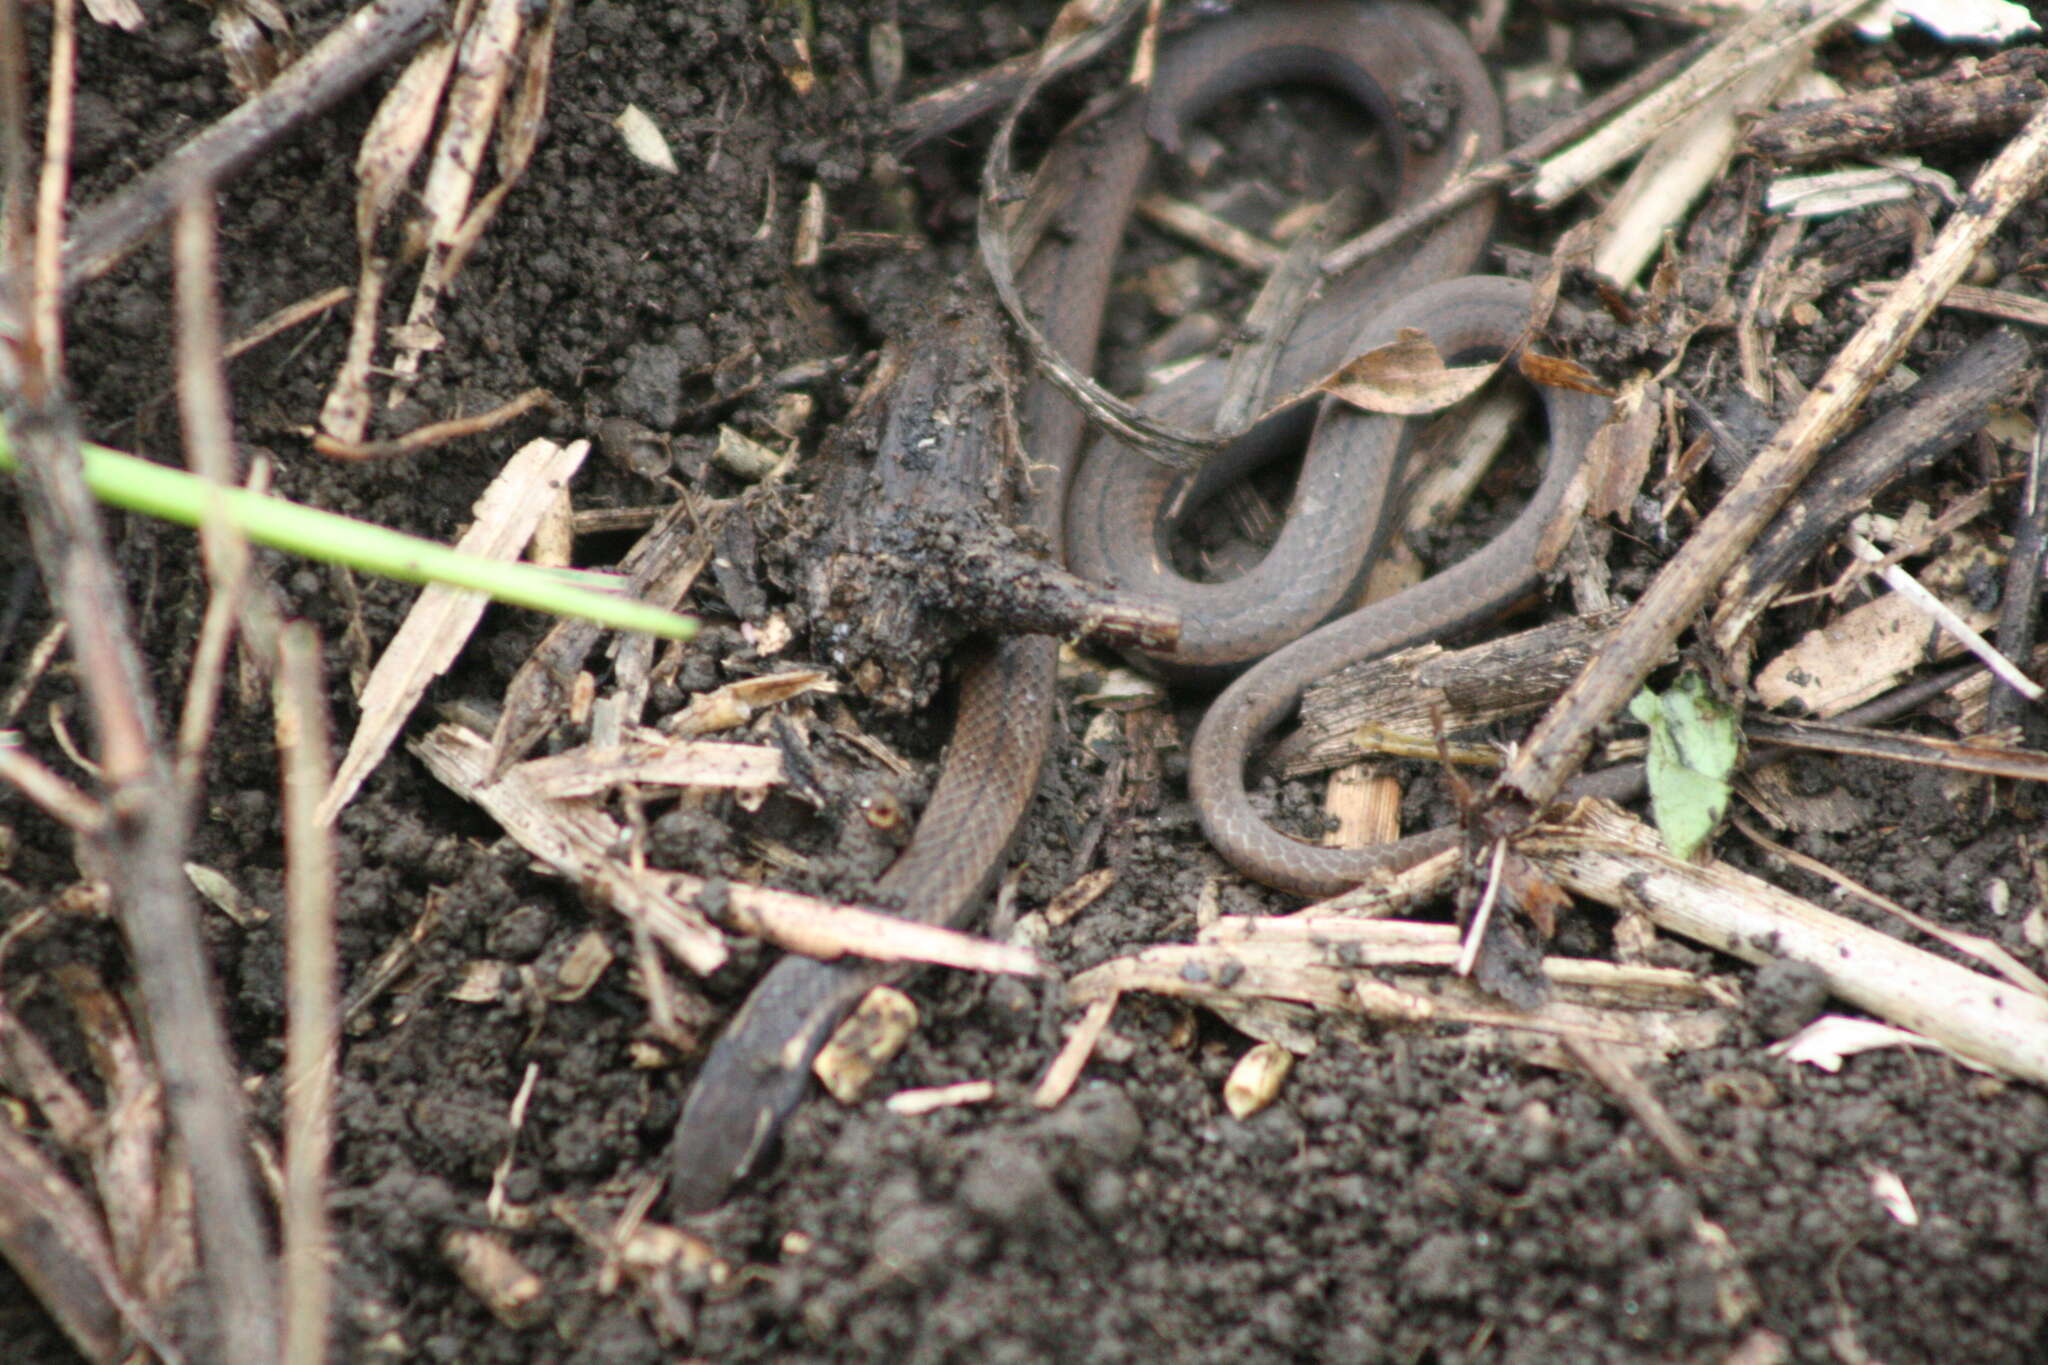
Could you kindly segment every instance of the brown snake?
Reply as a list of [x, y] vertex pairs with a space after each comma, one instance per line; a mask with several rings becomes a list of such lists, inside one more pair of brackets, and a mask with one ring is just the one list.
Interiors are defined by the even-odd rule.
[[[1079, 462], [1083, 416], [1048, 380], [1036, 378], [1020, 397], [1019, 416], [1035, 471], [1029, 518], [1089, 576], [1171, 600], [1185, 614], [1179, 666], [1212, 673], [1276, 650], [1222, 693], [1196, 734], [1189, 779], [1205, 829], [1224, 855], [1256, 878], [1308, 894], [1352, 886], [1375, 868], [1406, 865], [1446, 841], [1425, 836], [1370, 850], [1321, 849], [1280, 835], [1251, 812], [1242, 781], [1249, 750], [1293, 708], [1304, 686], [1334, 668], [1478, 621], [1525, 591], [1598, 409], [1573, 395], [1548, 398], [1553, 453], [1539, 491], [1507, 531], [1476, 555], [1411, 591], [1306, 632], [1344, 611], [1379, 547], [1389, 487], [1401, 471], [1403, 422], [1340, 410], [1291, 414], [1260, 428], [1197, 474], [1191, 502], [1299, 438], [1311, 416], [1317, 425], [1286, 530], [1262, 565], [1230, 584], [1191, 584], [1166, 570], [1159, 513], [1177, 491], [1176, 477], [1131, 452], [1102, 443]], [[1394, 208], [1427, 195], [1447, 180], [1461, 154], [1486, 159], [1500, 147], [1500, 110], [1483, 68], [1458, 32], [1435, 11], [1400, 3], [1274, 3], [1200, 28], [1163, 49], [1148, 96], [1068, 131], [1050, 153], [1040, 182], [1074, 185], [1018, 282], [1050, 345], [1082, 371], [1091, 367], [1115, 254], [1156, 142], [1176, 146], [1183, 128], [1218, 101], [1246, 90], [1295, 81], [1335, 87], [1391, 128], [1398, 169]], [[951, 746], [914, 839], [877, 889], [926, 922], [959, 923], [989, 889], [1033, 793], [1053, 723], [1055, 640], [1025, 636], [981, 646], [965, 664]], [[769, 971], [711, 1051], [690, 1092], [677, 1130], [672, 1198], [682, 1213], [714, 1207], [757, 1163], [807, 1087], [810, 1062], [834, 1026], [872, 985], [903, 974], [902, 964], [816, 961], [792, 955]], [[1530, 316], [1529, 287], [1501, 279], [1458, 279], [1483, 249], [1493, 210], [1481, 202], [1415, 242], [1329, 283], [1290, 336], [1269, 386], [1275, 395], [1296, 389], [1406, 325], [1427, 330], [1450, 359], [1511, 349]], [[1449, 133], [1428, 150], [1408, 146], [1394, 127], [1392, 93], [1432, 77], [1457, 106]], [[1147, 400], [1171, 417], [1199, 423], [1213, 414], [1223, 371], [1212, 362]]]

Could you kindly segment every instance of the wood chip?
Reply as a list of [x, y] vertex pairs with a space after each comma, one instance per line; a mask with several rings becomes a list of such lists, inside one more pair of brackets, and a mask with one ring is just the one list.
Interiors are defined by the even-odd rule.
[[1244, 1120], [1268, 1107], [1277, 1097], [1294, 1063], [1294, 1054], [1281, 1046], [1263, 1041], [1249, 1050], [1240, 1058], [1225, 1081], [1222, 1094], [1225, 1105], [1234, 1118]]
[[843, 1104], [855, 1104], [863, 1097], [877, 1073], [899, 1054], [916, 1030], [920, 1017], [916, 1004], [899, 989], [880, 984], [869, 991], [851, 1015], [840, 1024], [813, 1060], [812, 1070], [828, 1091]]

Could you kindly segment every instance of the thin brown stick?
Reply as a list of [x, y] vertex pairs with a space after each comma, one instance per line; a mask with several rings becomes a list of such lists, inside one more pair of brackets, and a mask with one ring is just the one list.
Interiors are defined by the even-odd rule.
[[231, 361], [273, 338], [350, 299], [352, 291], [347, 285], [339, 285], [278, 309], [225, 348], [224, 359]]
[[[2037, 635], [2037, 616], [2042, 589], [2041, 576], [2044, 557], [2048, 557], [2048, 388], [2043, 388], [2035, 404], [2035, 429], [2021, 503], [2014, 530], [1997, 633], [1998, 647], [2005, 657], [2024, 660], [2031, 656]], [[2019, 692], [2011, 687], [1994, 688], [1987, 708], [1987, 726], [1995, 732], [2019, 724], [2025, 711]]]
[[547, 390], [535, 388], [485, 412], [424, 425], [391, 440], [368, 442], [349, 442], [324, 434], [316, 436], [313, 443], [319, 453], [338, 458], [357, 460], [384, 459], [411, 454], [455, 440], [493, 430], [554, 399]]
[[331, 832], [317, 814], [329, 777], [329, 739], [317, 637], [309, 625], [294, 622], [280, 635], [275, 689], [285, 811], [287, 917], [286, 930], [288, 1020], [284, 1094], [286, 1139], [283, 1238], [285, 1365], [318, 1365], [326, 1359], [330, 1300], [329, 1237], [325, 1205], [338, 1042], [334, 921], [335, 868]]
[[77, 833], [98, 833], [105, 825], [105, 810], [96, 800], [14, 745], [10, 736], [7, 742], [0, 742], [0, 780], [11, 785], [50, 816]]
[[[0, 240], [8, 261], [19, 261], [28, 252], [32, 226], [29, 200], [26, 191], [28, 175], [26, 48], [19, 0], [0, 3], [0, 102], [0, 173], [6, 193], [0, 197], [0, 215], [4, 215], [4, 240]], [[30, 280], [9, 280], [4, 303], [9, 311], [21, 313]]]
[[198, 792], [204, 754], [222, 683], [233, 626], [243, 595], [249, 557], [246, 540], [217, 513], [218, 493], [233, 484], [232, 428], [224, 374], [217, 294], [216, 229], [212, 194], [194, 185], [179, 204], [173, 231], [173, 282], [178, 329], [176, 343], [178, 400], [189, 465], [216, 493], [200, 526], [202, 551], [212, 590], [197, 642], [179, 726], [175, 766], [180, 791]]
[[2010, 213], [2048, 178], [2048, 109], [2036, 115], [1980, 174], [1966, 199], [1894, 291], [1838, 354], [1818, 383], [1635, 605], [1606, 648], [1542, 719], [1497, 786], [1539, 806], [1554, 798], [1590, 752], [1597, 729], [1618, 712], [1728, 574], [1738, 558], [1795, 490], [1829, 443], [1843, 432], [1865, 400]]

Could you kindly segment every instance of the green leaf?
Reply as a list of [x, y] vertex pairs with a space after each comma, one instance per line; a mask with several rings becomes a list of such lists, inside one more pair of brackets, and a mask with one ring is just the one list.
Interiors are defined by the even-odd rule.
[[1737, 711], [1712, 697], [1703, 677], [1689, 669], [1662, 696], [1646, 688], [1630, 702], [1630, 713], [1650, 730], [1646, 766], [1654, 820], [1675, 857], [1690, 860], [1706, 843], [1724, 815], [1731, 791], [1731, 778], [1741, 757], [1742, 737]]

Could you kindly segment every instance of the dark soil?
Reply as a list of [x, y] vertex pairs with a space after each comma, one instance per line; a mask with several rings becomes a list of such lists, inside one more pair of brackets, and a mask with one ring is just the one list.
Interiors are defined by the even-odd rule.
[[[1271, 1109], [1240, 1123], [1221, 1107], [1220, 1084], [1247, 1040], [1171, 1002], [1127, 999], [1074, 1101], [1046, 1116], [1025, 1100], [1072, 1015], [1036, 988], [930, 973], [912, 986], [927, 1022], [866, 1104], [809, 1103], [789, 1127], [780, 1164], [733, 1204], [695, 1224], [736, 1273], [670, 1307], [599, 1275], [604, 1258], [551, 1209], [601, 1229], [660, 1161], [695, 1057], [636, 1067], [647, 1007], [628, 982], [632, 940], [617, 918], [538, 872], [487, 820], [394, 755], [339, 822], [344, 991], [435, 902], [440, 914], [413, 967], [351, 1029], [343, 1055], [332, 1200], [340, 1253], [337, 1358], [491, 1362], [718, 1360], [1934, 1361], [2048, 1360], [2048, 1097], [1924, 1053], [1868, 1053], [1830, 1075], [1763, 1052], [1820, 1006], [1799, 981], [1671, 944], [1750, 1003], [1721, 1046], [1676, 1058], [1647, 1079], [1708, 1161], [1684, 1177], [1596, 1083], [1448, 1034], [1331, 1028]], [[753, 382], [829, 357], [801, 443], [810, 452], [845, 412], [885, 313], [967, 265], [980, 126], [890, 172], [866, 49], [879, 6], [818, 0], [811, 95], [784, 79], [793, 37], [782, 6], [725, 0], [611, 4], [576, 6], [561, 35], [544, 141], [444, 310], [445, 344], [385, 433], [489, 406], [538, 385], [560, 400], [555, 413], [404, 461], [346, 466], [313, 455], [305, 438], [345, 344], [340, 314], [268, 342], [232, 367], [240, 438], [273, 454], [282, 493], [445, 541], [512, 448], [533, 435], [578, 439], [619, 418], [674, 439], [659, 479], [627, 460], [593, 456], [574, 491], [579, 508], [666, 503], [677, 479], [723, 495], [737, 487], [703, 458], [721, 422], [770, 441], [777, 393]], [[2034, 795], [1812, 758], [1800, 782], [1861, 803], [1852, 833], [1793, 835], [1803, 850], [1920, 912], [2039, 961], [2020, 926], [2044, 895]], [[1078, 742], [1095, 712], [1075, 702], [1019, 856], [1026, 912], [1092, 865], [1075, 855], [1098, 815], [1118, 886], [1046, 945], [1063, 971], [1192, 931], [1198, 893], [1225, 868], [1201, 843], [1171, 754], [1157, 805], [1107, 803], [1105, 755]], [[348, 101], [225, 189], [221, 284], [231, 336], [287, 303], [355, 278], [352, 161], [376, 92]], [[83, 25], [76, 203], [96, 203], [234, 103], [201, 9], [159, 5], [136, 36]], [[78, 295], [68, 368], [88, 432], [107, 443], [178, 463], [167, 258], [159, 242]], [[268, 704], [231, 687], [216, 729], [192, 857], [274, 912], [283, 894], [276, 764]], [[162, 708], [175, 711], [207, 589], [189, 534], [131, 517], [112, 523]], [[284, 1003], [279, 918], [242, 928], [209, 908], [206, 924], [239, 1062], [275, 1146]], [[548, 1288], [539, 1325], [505, 1327], [459, 1281], [438, 1249], [444, 1230], [479, 1225], [527, 1068], [539, 1071], [505, 1193], [536, 1216], [506, 1240]], [[1054, 6], [901, 0], [910, 92], [1025, 50]], [[338, 728], [352, 725], [353, 626], [380, 648], [414, 594], [406, 586], [360, 582], [360, 623], [329, 570], [266, 558], [277, 594], [322, 633]], [[83, 1079], [90, 1068], [46, 974], [79, 959], [125, 981], [119, 936], [105, 924], [66, 919], [9, 950], [7, 996]], [[540, 963], [595, 927], [623, 960], [576, 1002], [450, 1000], [455, 973], [474, 959]], [[0, 888], [0, 930], [78, 878], [69, 838], [21, 797], [0, 789], [11, 860]], [[429, 702], [496, 699], [547, 623], [498, 609]], [[813, 183], [826, 193], [832, 232], [921, 232], [917, 256], [883, 245], [832, 251], [812, 270], [789, 265], [796, 212]], [[1632, 18], [1587, 20], [1579, 57], [1597, 86], [1664, 50], [1673, 36]], [[742, 872], [757, 865], [717, 807], [668, 820], [661, 835], [675, 863]], [[0, 1333], [9, 1361], [59, 1361], [70, 1350], [17, 1281], [0, 1269]], [[86, 732], [74, 678], [59, 668], [20, 718], [31, 750], [67, 772], [52, 726]], [[997, 1101], [911, 1119], [881, 1107], [891, 1090], [992, 1078]], [[765, 666], [725, 627], [700, 636], [683, 676], [692, 689]], [[668, 134], [682, 174], [659, 175], [628, 157], [611, 122], [631, 102]], [[1838, 292], [1786, 359], [1809, 382], [1860, 317]], [[1281, 148], [1315, 101], [1252, 101], [1225, 117]], [[1113, 378], [1162, 322], [1131, 289], [1112, 318]], [[1919, 46], [1835, 51], [1845, 72], [1929, 70], [1947, 59]], [[1711, 407], [1732, 383], [1732, 347], [1705, 337], [1684, 377]], [[905, 753], [936, 756], [938, 715], [863, 720]], [[748, 952], [704, 988], [707, 1018], [734, 1007], [768, 955]], [[1940, 316], [1911, 358], [1922, 371], [1986, 324]], [[725, 625], [760, 606], [708, 575], [692, 607]], [[10, 679], [51, 618], [38, 590], [6, 640]], [[1998, 274], [2027, 265], [2045, 215], [2036, 205], [1999, 244]], [[1894, 1221], [1870, 1191], [1877, 1170], [1895, 1173], [1919, 1206], [1917, 1227]], [[1604, 952], [1607, 912], [1585, 906], [1562, 929], [1574, 951]], [[815, 848], [823, 834], [772, 804], [751, 831]], [[1864, 912], [1803, 873], [1757, 870], [1850, 916]], [[1224, 909], [1288, 908], [1285, 899], [1225, 876]], [[1530, 7], [1516, 7], [1505, 50], [1531, 60], [1542, 44]], [[1506, 237], [1545, 250], [1563, 225], [1514, 213]], [[1622, 585], [1655, 568], [1653, 544], [1615, 550]], [[1186, 249], [1139, 233], [1132, 275]], [[1939, 148], [1929, 160], [1966, 177], [1986, 148]], [[1944, 488], [1983, 480], [1974, 455], [1928, 476]], [[343, 6], [296, 5], [303, 32], [322, 32]], [[1243, 280], [1209, 271], [1204, 306], [1235, 298]], [[1245, 155], [1286, 196], [1293, 162]], [[626, 542], [590, 541], [578, 558], [609, 564]], [[1871, 276], [1903, 268], [1906, 240]]]

